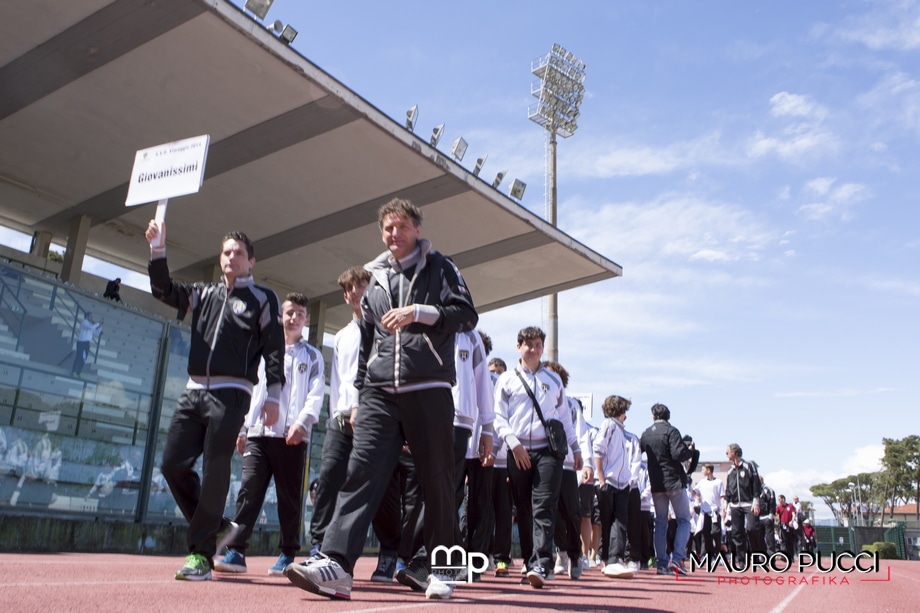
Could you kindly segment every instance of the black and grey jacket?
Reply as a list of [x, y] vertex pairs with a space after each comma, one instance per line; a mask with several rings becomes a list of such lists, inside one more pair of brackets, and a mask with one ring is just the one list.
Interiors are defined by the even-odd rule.
[[[750, 462], [742, 460], [738, 466], [731, 466], [725, 480], [725, 489], [723, 497], [731, 507], [742, 506], [750, 506], [761, 496], [762, 486], [756, 467]], [[765, 513], [772, 513], [772, 507]]]
[[[387, 251], [364, 267], [373, 274], [362, 300], [362, 342], [356, 386], [382, 388], [396, 393], [436, 387], [451, 387], [456, 379], [454, 360], [455, 333], [475, 329], [479, 317], [459, 271], [449, 258], [431, 249], [430, 242], [423, 239], [418, 242], [420, 248], [400, 262], [394, 261]], [[381, 325], [381, 319], [390, 309], [417, 304], [415, 322], [392, 333]]]
[[152, 294], [155, 298], [178, 309], [181, 314], [192, 312], [191, 343], [188, 362], [189, 387], [211, 389], [235, 387], [252, 393], [253, 386], [259, 381], [259, 359], [264, 356], [266, 362], [265, 369], [269, 398], [278, 400], [284, 379], [284, 338], [278, 298], [272, 290], [255, 284], [252, 277], [238, 278], [230, 291], [224, 283], [179, 283], [172, 281], [165, 257], [150, 260], [148, 267]]

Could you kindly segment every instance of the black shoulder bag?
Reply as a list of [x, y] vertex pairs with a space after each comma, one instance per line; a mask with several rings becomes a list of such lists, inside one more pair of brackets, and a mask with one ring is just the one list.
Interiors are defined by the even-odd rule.
[[521, 381], [532, 401], [538, 416], [546, 432], [549, 450], [551, 454], [558, 459], [565, 459], [568, 451], [568, 446], [566, 434], [562, 422], [555, 419], [545, 420], [538, 402], [533, 392], [517, 368], [515, 372]]

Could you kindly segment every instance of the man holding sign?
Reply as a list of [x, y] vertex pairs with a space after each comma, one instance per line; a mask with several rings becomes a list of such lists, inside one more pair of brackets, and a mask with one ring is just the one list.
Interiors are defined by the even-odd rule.
[[[252, 243], [245, 234], [234, 232], [224, 236], [219, 260], [223, 275], [222, 283], [178, 283], [171, 280], [166, 260], [165, 222], [151, 220], [145, 234], [152, 251], [148, 269], [153, 296], [183, 313], [192, 313], [191, 344], [188, 361], [189, 381], [179, 399], [167, 434], [161, 470], [179, 506], [189, 523], [188, 538], [189, 553], [184, 567], [175, 574], [176, 579], [197, 581], [210, 580], [224, 506], [230, 483], [231, 461], [237, 438], [249, 407], [252, 390], [258, 379], [260, 358], [264, 357], [267, 395], [262, 411], [265, 425], [270, 427], [278, 418], [278, 401], [284, 380], [284, 335], [280, 318], [279, 300], [272, 290], [255, 284], [250, 271], [255, 262]], [[202, 455], [203, 461], [201, 477], [192, 468]]]

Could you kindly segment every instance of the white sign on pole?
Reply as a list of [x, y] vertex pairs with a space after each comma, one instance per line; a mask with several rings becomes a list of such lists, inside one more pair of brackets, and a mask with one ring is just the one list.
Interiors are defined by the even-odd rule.
[[170, 198], [199, 192], [203, 180], [209, 142], [209, 135], [203, 135], [137, 151], [125, 206], [133, 206], [156, 201], [162, 203]]
[[594, 417], [593, 404], [593, 393], [573, 393], [568, 395], [580, 401], [583, 407], [585, 420], [589, 420]]

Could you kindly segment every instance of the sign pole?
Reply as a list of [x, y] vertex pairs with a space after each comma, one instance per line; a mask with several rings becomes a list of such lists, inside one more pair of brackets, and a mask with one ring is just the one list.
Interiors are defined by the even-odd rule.
[[[168, 201], [168, 198], [158, 201], [155, 217], [155, 221], [159, 229], [162, 230], [162, 226], [165, 220]], [[162, 231], [157, 235], [155, 247], [160, 247], [164, 246], [164, 237]]]

